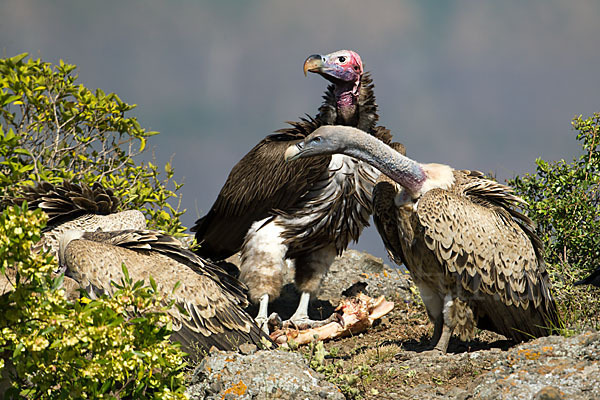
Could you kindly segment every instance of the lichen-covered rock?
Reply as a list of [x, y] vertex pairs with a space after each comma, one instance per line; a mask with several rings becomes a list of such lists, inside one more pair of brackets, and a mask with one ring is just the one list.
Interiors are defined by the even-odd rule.
[[324, 380], [320, 374], [309, 368], [302, 356], [297, 353], [275, 350], [271, 351], [259, 351], [253, 354], [245, 355], [229, 352], [223, 352], [215, 351], [208, 356], [197, 366], [192, 379], [192, 385], [188, 387], [186, 394], [192, 399], [205, 399], [209, 400], [234, 399], [244, 400], [255, 399], [307, 399], [311, 400], [336, 399], [342, 400], [345, 398], [334, 385]]
[[505, 353], [494, 365], [491, 371], [469, 385], [470, 399], [533, 399], [600, 399], [600, 333], [589, 332], [568, 338], [554, 336], [542, 338], [516, 346]]

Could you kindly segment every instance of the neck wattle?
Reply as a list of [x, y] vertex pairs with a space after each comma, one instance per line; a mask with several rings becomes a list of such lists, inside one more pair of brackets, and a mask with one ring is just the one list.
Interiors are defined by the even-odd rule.
[[340, 118], [340, 122], [346, 125], [352, 125], [355, 121], [357, 116], [358, 102], [358, 96], [359, 90], [354, 90], [354, 86], [344, 86], [342, 87], [338, 87], [336, 91], [337, 104], [336, 102], [338, 118]]

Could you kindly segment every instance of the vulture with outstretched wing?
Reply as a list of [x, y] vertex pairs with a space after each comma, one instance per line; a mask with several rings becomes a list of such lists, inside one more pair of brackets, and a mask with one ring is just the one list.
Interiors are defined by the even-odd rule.
[[419, 289], [429, 315], [434, 323], [433, 343], [435, 350], [446, 352], [451, 334], [456, 331], [463, 340], [472, 336], [476, 327], [491, 330], [517, 341], [548, 335], [559, 323], [556, 306], [550, 291], [550, 284], [542, 254], [542, 245], [535, 233], [532, 221], [513, 207], [524, 202], [508, 187], [486, 178], [479, 172], [459, 170], [440, 164], [420, 164], [404, 156], [400, 147], [392, 148], [354, 128], [335, 126], [318, 128], [302, 142], [287, 148], [286, 160], [340, 153], [360, 159], [378, 168], [382, 173], [374, 193], [374, 217], [377, 227], [392, 258], [398, 263], [404, 263]]
[[266, 326], [268, 302], [279, 295], [283, 280], [283, 268], [287, 259], [295, 262], [295, 282], [302, 294], [298, 308], [290, 320], [298, 326], [313, 325], [308, 316], [308, 303], [311, 295], [318, 290], [323, 276], [328, 270], [335, 257], [346, 249], [350, 241], [358, 239], [372, 212], [372, 191], [379, 172], [368, 164], [344, 155], [328, 155], [291, 164], [284, 162], [283, 156], [287, 147], [302, 140], [319, 126], [337, 124], [353, 126], [363, 130], [378, 140], [389, 143], [392, 138], [388, 130], [376, 125], [378, 118], [372, 82], [369, 73], [363, 73], [363, 66], [359, 55], [353, 51], [344, 50], [325, 55], [312, 55], [305, 61], [304, 72], [316, 72], [331, 82], [316, 118], [306, 118], [265, 138], [235, 165], [209, 213], [197, 221], [192, 230], [199, 245], [198, 254], [214, 260], [224, 259], [241, 250], [241, 278], [248, 286], [251, 301], [260, 303], [257, 322]]
[[146, 230], [146, 219], [140, 211], [134, 210], [117, 212], [120, 202], [111, 190], [97, 183], [90, 187], [67, 182], [58, 185], [42, 182], [34, 186], [23, 189], [22, 194], [11, 202], [19, 204], [26, 200], [29, 207], [40, 207], [48, 216], [48, 222], [37, 250], [42, 247], [51, 249], [67, 272], [64, 280], [69, 297], [78, 297], [77, 289], [84, 288], [92, 297], [99, 293], [111, 294], [114, 289], [111, 285], [111, 281], [119, 282], [122, 274], [121, 264], [126, 264], [133, 281], [144, 280], [147, 284], [151, 275], [161, 293], [170, 295], [177, 281], [182, 285], [173, 294], [173, 299], [187, 311], [187, 315], [179, 313], [175, 308], [170, 310], [174, 328], [171, 339], [180, 341], [185, 351], [193, 355], [198, 349], [209, 350], [212, 345], [222, 350], [235, 350], [239, 344], [248, 342], [257, 344], [270, 340], [258, 327], [251, 316], [242, 309], [247, 306], [247, 288], [220, 268], [184, 248], [179, 240], [156, 231]]
[[[146, 229], [146, 221], [144, 216], [139, 210], [118, 211], [121, 202], [114, 194], [112, 190], [94, 182], [92, 186], [76, 184], [65, 180], [62, 184], [54, 184], [47, 182], [39, 182], [32, 186], [27, 186], [21, 189], [18, 197], [3, 200], [3, 207], [12, 204], [21, 205], [26, 201], [30, 209], [40, 208], [48, 217], [47, 225], [42, 231], [41, 239], [31, 251], [49, 250], [58, 260], [58, 237], [69, 230], [93, 231], [99, 230]], [[13, 289], [15, 280], [14, 271], [8, 268], [6, 276], [0, 276], [0, 294]], [[74, 299], [79, 297], [78, 283], [67, 277], [62, 284], [68, 298]]]
[[122, 230], [124, 231], [101, 232], [68, 231], [61, 236], [59, 255], [61, 265], [66, 267], [65, 275], [77, 281], [93, 299], [99, 294], [112, 295], [115, 289], [111, 282], [119, 282], [122, 276], [122, 264], [127, 267], [130, 278], [135, 282], [141, 280], [148, 282], [151, 275], [157, 285], [157, 292], [175, 301], [187, 313], [181, 313], [177, 307], [172, 307], [168, 312], [173, 322], [173, 334], [170, 339], [182, 342], [183, 349], [193, 355], [199, 349], [207, 351], [213, 346], [221, 350], [235, 350], [240, 344], [249, 343], [260, 345], [263, 341], [270, 342], [270, 338], [255, 324], [253, 318], [243, 310], [248, 304], [245, 286], [217, 266], [201, 258], [189, 250], [185, 249], [180, 241], [168, 235], [148, 230]]

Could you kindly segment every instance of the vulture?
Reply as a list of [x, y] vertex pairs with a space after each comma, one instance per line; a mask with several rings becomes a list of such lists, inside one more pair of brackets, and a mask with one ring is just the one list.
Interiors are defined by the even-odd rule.
[[454, 169], [443, 164], [421, 164], [404, 156], [400, 147], [393, 148], [355, 128], [339, 126], [319, 127], [303, 141], [289, 147], [285, 154], [286, 161], [339, 153], [360, 159], [378, 168], [382, 173], [374, 192], [374, 220], [386, 247], [394, 260], [405, 265], [419, 289], [429, 315], [434, 324], [433, 351], [446, 352], [451, 335], [455, 331], [463, 341], [473, 336], [475, 327], [494, 331], [516, 341], [521, 341], [550, 334], [551, 329], [559, 326], [558, 316], [542, 254], [542, 244], [534, 231], [533, 222], [514, 208], [525, 201], [513, 194], [510, 188], [484, 177], [480, 172]]
[[[146, 229], [146, 221], [144, 216], [139, 210], [117, 211], [120, 205], [120, 201], [111, 190], [97, 183], [90, 186], [76, 184], [65, 180], [62, 184], [58, 185], [47, 182], [39, 182], [32, 186], [27, 186], [22, 189], [17, 197], [3, 200], [3, 207], [11, 204], [20, 205], [26, 201], [30, 209], [40, 208], [48, 217], [47, 225], [42, 231], [42, 238], [31, 250], [37, 252], [43, 250], [50, 251], [58, 260], [59, 236], [70, 230], [93, 231], [97, 230]], [[6, 276], [0, 276], [0, 294], [12, 289], [16, 276], [16, 271], [8, 268]], [[63, 287], [69, 299], [73, 300], [79, 298], [78, 283], [65, 276]]]
[[599, 267], [594, 271], [587, 277], [574, 283], [575, 286], [584, 285], [592, 285], [598, 287], [600, 287], [600, 267]]
[[295, 283], [302, 295], [297, 309], [290, 319], [296, 326], [316, 326], [319, 322], [310, 320], [307, 313], [310, 296], [318, 290], [322, 279], [336, 256], [342, 253], [351, 241], [357, 241], [372, 212], [372, 191], [379, 172], [368, 164], [344, 155], [326, 155], [293, 163], [284, 163], [283, 155], [288, 146], [299, 142], [320, 126], [337, 124], [356, 127], [368, 133], [376, 140], [390, 143], [391, 136], [388, 130], [376, 125], [378, 118], [372, 80], [369, 73], [363, 73], [363, 66], [359, 55], [353, 51], [343, 50], [325, 55], [311, 55], [304, 62], [304, 73], [315, 72], [331, 82], [324, 96], [316, 118], [307, 117], [263, 139], [233, 167], [215, 202], [207, 214], [198, 220], [192, 230], [199, 245], [197, 254], [215, 261], [224, 259], [241, 250], [240, 279], [248, 286], [251, 301], [260, 305], [256, 321], [266, 330], [268, 302], [279, 296], [283, 281], [283, 269], [288, 259], [295, 263]]
[[[170, 339], [179, 341], [186, 352], [194, 356], [197, 350], [209, 351], [212, 345], [221, 350], [236, 350], [242, 343], [253, 343], [259, 345], [265, 340], [271, 342], [270, 338], [255, 324], [253, 318], [243, 310], [248, 304], [245, 286], [216, 265], [203, 259], [184, 247], [179, 240], [156, 231], [146, 230], [133, 230], [84, 232], [71, 230], [62, 234], [59, 240], [59, 263], [66, 268], [65, 275], [76, 280], [92, 299], [101, 294], [112, 295], [115, 289], [111, 282], [119, 282], [122, 276], [122, 264], [127, 267], [130, 278], [135, 282], [141, 280], [148, 282], [151, 275], [156, 283], [158, 293], [173, 299], [178, 307], [172, 307], [168, 312], [173, 324], [173, 333]], [[180, 313], [180, 307], [187, 312]]]
[[[235, 350], [239, 344], [249, 342], [257, 344], [262, 343], [262, 339], [271, 340], [255, 324], [253, 318], [243, 310], [248, 304], [246, 287], [219, 267], [201, 258], [185, 248], [180, 241], [168, 235], [147, 229], [144, 215], [138, 210], [116, 212], [121, 203], [111, 190], [97, 183], [92, 186], [80, 185], [68, 182], [58, 185], [42, 182], [32, 187], [25, 188], [20, 196], [11, 202], [19, 204], [26, 200], [29, 207], [40, 207], [48, 216], [48, 224], [44, 231], [38, 250], [43, 247], [55, 252], [60, 265], [65, 271], [65, 289], [71, 299], [80, 287], [93, 298], [100, 294], [111, 294], [115, 290], [110, 281], [119, 282], [122, 275], [122, 264], [126, 265], [132, 280], [149, 282], [149, 276], [153, 277], [161, 294], [170, 295], [188, 314], [181, 313], [176, 309], [170, 309], [174, 332], [170, 339], [180, 341], [184, 350], [192, 355], [199, 349], [207, 351], [213, 346], [222, 350]], [[173, 290], [178, 280], [182, 284], [173, 294]]]

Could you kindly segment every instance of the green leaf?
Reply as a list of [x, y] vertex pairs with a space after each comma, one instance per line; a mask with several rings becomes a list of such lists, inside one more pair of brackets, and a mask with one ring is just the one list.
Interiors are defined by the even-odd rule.
[[18, 55], [8, 59], [10, 63], [14, 64], [15, 65], [19, 63], [25, 58], [28, 56], [28, 53], [22, 53]]
[[[10, 96], [5, 99], [4, 100], [2, 105], [4, 106], [6, 105], [14, 102], [21, 99], [21, 96], [19, 95], [13, 95], [11, 96]], [[21, 104], [22, 104], [22, 102], [18, 103]], [[15, 104], [17, 104], [16, 102]]]
[[129, 276], [128, 270], [125, 264], [126, 263], [122, 263], [122, 270], [125, 281], [126, 282], [130, 282], [131, 280]]

